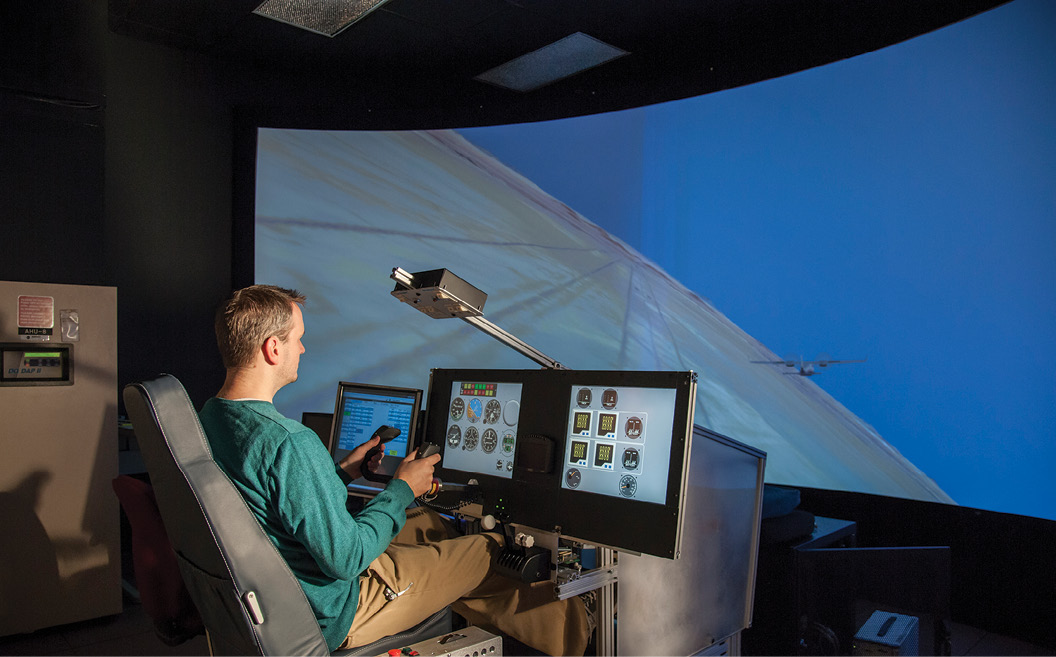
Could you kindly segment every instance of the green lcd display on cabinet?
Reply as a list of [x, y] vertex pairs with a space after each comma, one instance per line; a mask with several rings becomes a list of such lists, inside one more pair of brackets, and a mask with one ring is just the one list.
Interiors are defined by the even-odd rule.
[[0, 342], [0, 361], [2, 365], [0, 372], [0, 386], [12, 387], [19, 386], [52, 386], [73, 384], [73, 347], [69, 344], [26, 343], [21, 342]]

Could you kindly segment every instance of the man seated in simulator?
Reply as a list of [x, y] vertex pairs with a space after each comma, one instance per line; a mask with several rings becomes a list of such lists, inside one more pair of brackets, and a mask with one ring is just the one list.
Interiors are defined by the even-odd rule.
[[226, 374], [222, 389], [201, 408], [200, 417], [216, 461], [230, 478], [302, 586], [331, 650], [358, 646], [407, 629], [448, 605], [472, 624], [506, 634], [550, 655], [583, 655], [591, 631], [585, 606], [578, 597], [556, 602], [549, 586], [533, 587], [490, 572], [504, 540], [497, 533], [451, 537], [441, 517], [425, 508], [407, 509], [414, 499], [428, 491], [439, 455], [416, 459], [416, 453], [406, 457], [382, 492], [354, 515], [346, 510], [347, 485], [357, 475], [367, 452], [380, 441], [376, 435], [336, 464], [313, 430], [281, 415], [271, 403], [278, 390], [296, 379], [305, 328], [301, 309], [306, 297], [293, 290], [258, 284], [235, 292], [218, 310], [214, 327]]

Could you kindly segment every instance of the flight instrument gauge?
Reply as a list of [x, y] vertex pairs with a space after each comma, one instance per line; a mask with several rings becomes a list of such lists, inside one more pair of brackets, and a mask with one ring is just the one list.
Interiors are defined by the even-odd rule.
[[460, 427], [457, 425], [452, 425], [447, 432], [447, 445], [453, 448], [458, 447], [461, 441], [462, 436]]
[[479, 435], [478, 431], [475, 427], [471, 426], [466, 429], [464, 434], [462, 448], [463, 450], [470, 451], [476, 449], [479, 439]]
[[568, 487], [574, 489], [580, 485], [581, 479], [581, 474], [579, 470], [575, 468], [569, 468], [566, 473], [565, 478], [565, 482]]
[[468, 418], [469, 420], [474, 423], [480, 420], [483, 414], [483, 405], [480, 399], [474, 398], [469, 401]]
[[481, 440], [481, 447], [484, 452], [490, 454], [494, 451], [498, 444], [498, 434], [494, 429], [488, 428], [483, 433]]
[[625, 475], [620, 479], [619, 486], [619, 490], [621, 495], [629, 498], [634, 496], [636, 491], [636, 486], [637, 486], [635, 477], [629, 475]]
[[486, 424], [494, 424], [498, 422], [502, 410], [500, 402], [493, 399], [488, 401], [485, 407], [483, 422]]
[[456, 397], [451, 404], [450, 414], [452, 420], [457, 421], [463, 417], [465, 409], [465, 403], [462, 397]]
[[590, 388], [581, 388], [577, 394], [577, 403], [579, 407], [584, 408], [589, 407], [592, 401], [592, 394]]
[[623, 453], [622, 458], [622, 464], [625, 469], [630, 470], [635, 470], [638, 468], [640, 461], [640, 455], [638, 450], [633, 448], [626, 448]]

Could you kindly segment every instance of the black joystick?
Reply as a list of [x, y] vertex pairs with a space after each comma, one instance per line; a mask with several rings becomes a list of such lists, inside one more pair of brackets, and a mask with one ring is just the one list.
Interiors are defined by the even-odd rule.
[[[416, 459], [424, 458], [440, 452], [440, 446], [435, 443], [429, 442], [424, 442], [417, 448]], [[439, 478], [433, 477], [430, 489], [426, 494], [428, 496], [435, 496], [441, 489], [442, 484]]]
[[401, 431], [399, 428], [385, 425], [381, 425], [374, 433], [380, 439], [379, 443], [369, 450], [361, 463], [360, 470], [362, 476], [369, 481], [379, 482], [386, 482], [392, 478], [390, 476], [382, 475], [372, 472], [369, 468], [369, 464], [377, 453], [381, 451], [384, 444], [400, 435]]
[[425, 442], [421, 445], [420, 445], [417, 451], [416, 459], [419, 459], [427, 457], [437, 453], [440, 451], [440, 446], [431, 442]]

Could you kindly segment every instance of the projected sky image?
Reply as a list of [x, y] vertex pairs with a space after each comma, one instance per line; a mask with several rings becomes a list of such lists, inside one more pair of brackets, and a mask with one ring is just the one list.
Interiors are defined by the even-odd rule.
[[390, 296], [393, 262], [412, 273], [445, 266], [488, 289], [485, 315], [500, 327], [576, 369], [698, 372], [695, 422], [766, 451], [768, 480], [948, 502], [949, 497], [870, 428], [808, 379], [745, 365], [751, 360], [776, 358], [769, 350], [656, 265], [484, 151], [452, 131], [380, 132], [261, 130], [258, 140], [256, 243], [256, 278], [306, 292], [305, 336], [298, 381], [282, 390], [275, 403], [288, 416], [332, 406], [337, 380], [427, 388], [431, 368], [536, 368], [534, 362], [456, 318], [433, 319]]
[[1056, 459], [1056, 291], [1056, 41], [1056, 7], [1041, 0], [1018, 0], [972, 19], [880, 51], [775, 80], [684, 101], [603, 116], [530, 125], [464, 130], [460, 133], [641, 252], [781, 356], [867, 358], [867, 363], [831, 366], [815, 380], [942, 486], [959, 504], [1056, 519], [1056, 490], [1050, 470]]
[[[1049, 43], [1056, 10], [1041, 1], [1019, 0], [984, 15], [884, 50], [795, 75], [703, 97], [620, 113], [538, 124], [431, 133], [337, 133], [262, 130], [258, 150], [256, 279], [300, 288], [309, 294], [301, 380], [281, 392], [275, 403], [287, 414], [331, 410], [337, 380], [426, 388], [429, 367], [535, 367], [531, 362], [458, 320], [432, 320], [389, 297], [388, 270], [448, 268], [488, 292], [487, 318], [573, 368], [693, 369], [701, 374], [696, 422], [768, 451], [767, 481], [898, 495], [1049, 518], [1056, 518], [1056, 491], [1048, 471], [1056, 456], [1056, 258], [1056, 133], [1056, 47]], [[748, 361], [793, 354], [809, 359], [821, 354], [867, 362], [837, 365], [810, 379]]]

